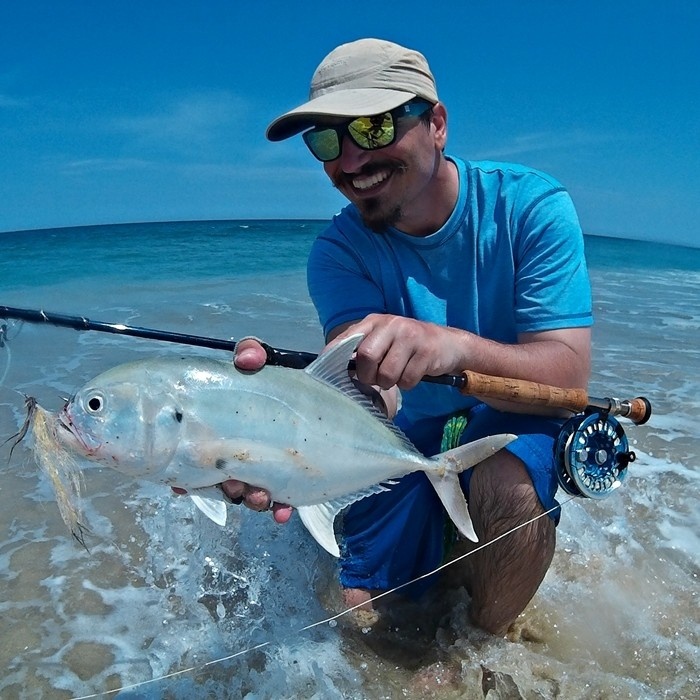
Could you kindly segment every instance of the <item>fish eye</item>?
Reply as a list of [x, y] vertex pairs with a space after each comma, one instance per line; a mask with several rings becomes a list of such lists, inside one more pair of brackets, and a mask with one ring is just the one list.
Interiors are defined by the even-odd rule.
[[104, 400], [102, 396], [98, 394], [94, 394], [86, 399], [84, 403], [89, 413], [97, 413], [101, 411], [104, 405]]

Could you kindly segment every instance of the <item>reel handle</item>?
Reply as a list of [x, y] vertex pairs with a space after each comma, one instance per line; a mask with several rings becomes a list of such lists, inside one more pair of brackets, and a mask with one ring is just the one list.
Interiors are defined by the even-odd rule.
[[586, 390], [579, 388], [563, 388], [525, 380], [487, 375], [465, 369], [460, 375], [459, 389], [462, 394], [504, 400], [533, 405], [564, 409], [576, 413], [595, 410], [611, 415], [626, 417], [637, 425], [645, 423], [649, 420], [652, 410], [650, 402], [643, 397], [627, 400], [608, 398], [601, 399], [588, 396]]
[[644, 424], [648, 421], [652, 413], [652, 408], [650, 402], [644, 397], [638, 397], [629, 401], [630, 407], [629, 413], [623, 414], [633, 422], [638, 425]]
[[634, 399], [624, 400], [610, 398], [598, 399], [590, 396], [588, 409], [593, 409], [600, 410], [610, 415], [621, 416], [627, 418], [637, 425], [645, 424], [652, 415], [652, 408], [650, 402], [644, 397], [638, 397]]

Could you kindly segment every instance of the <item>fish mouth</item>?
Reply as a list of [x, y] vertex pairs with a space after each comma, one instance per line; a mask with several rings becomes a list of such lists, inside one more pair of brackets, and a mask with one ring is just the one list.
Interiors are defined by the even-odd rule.
[[71, 419], [69, 409], [70, 404], [67, 404], [57, 415], [53, 425], [53, 433], [57, 440], [67, 446], [82, 453], [86, 456], [91, 457], [96, 455], [102, 443], [93, 436], [80, 431]]

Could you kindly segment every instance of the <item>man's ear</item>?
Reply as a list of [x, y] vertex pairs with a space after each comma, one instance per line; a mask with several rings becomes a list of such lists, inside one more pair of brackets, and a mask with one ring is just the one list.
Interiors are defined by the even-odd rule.
[[442, 151], [445, 147], [447, 139], [447, 113], [446, 109], [442, 103], [439, 102], [435, 104], [432, 110], [431, 124], [435, 131], [435, 136], [436, 146]]

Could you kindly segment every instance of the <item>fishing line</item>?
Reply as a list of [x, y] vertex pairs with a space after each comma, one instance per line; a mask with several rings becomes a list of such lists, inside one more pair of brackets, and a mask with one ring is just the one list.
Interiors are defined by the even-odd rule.
[[487, 542], [454, 559], [444, 563], [435, 569], [391, 589], [380, 593], [362, 602], [324, 619], [287, 633], [277, 640], [269, 640], [228, 655], [194, 666], [178, 670], [155, 678], [124, 686], [119, 688], [73, 698], [72, 700], [89, 700], [93, 698], [108, 696], [119, 692], [134, 690], [153, 683], [169, 679], [189, 673], [199, 671], [219, 663], [225, 662], [283, 641], [293, 636], [330, 623], [366, 605], [401, 590], [406, 587], [429, 577], [462, 560], [494, 544], [524, 527], [553, 512], [574, 499], [571, 495], [567, 500], [518, 525]]
[[11, 352], [10, 347], [7, 341], [9, 340], [7, 332], [8, 328], [7, 323], [0, 324], [0, 347], [6, 351], [6, 360], [4, 369], [0, 377], [0, 386], [3, 385], [9, 371], [11, 360]]
[[[646, 424], [652, 413], [651, 403], [644, 396], [632, 399], [598, 398], [591, 396], [583, 389], [569, 389], [513, 378], [491, 376], [466, 370], [458, 375], [425, 376], [421, 380], [452, 386], [465, 395], [487, 397], [531, 405], [566, 409], [574, 414], [565, 424], [556, 445], [557, 478], [561, 487], [570, 497], [604, 498], [620, 487], [627, 474], [627, 468], [636, 456], [629, 448], [624, 431], [613, 416], [623, 416], [637, 425]], [[91, 320], [82, 316], [70, 316], [37, 310], [0, 306], [0, 317], [36, 323], [68, 327], [80, 331], [96, 331], [236, 352], [237, 341], [220, 339]], [[267, 357], [267, 364], [297, 369], [306, 368], [318, 356], [311, 353], [276, 348], [263, 344]], [[424, 575], [370, 599], [375, 600], [434, 574], [451, 564], [480, 550], [554, 510], [550, 510], [516, 527], [493, 540]], [[129, 689], [206, 667], [264, 647], [273, 642], [266, 642], [223, 658], [124, 688]], [[366, 601], [336, 615], [291, 633], [295, 634], [332, 621], [370, 602]], [[7, 377], [10, 356], [7, 344], [7, 323], [0, 325], [0, 348], [7, 347], [9, 358], [0, 383]]]
[[3, 322], [0, 323], [0, 350], [4, 350], [6, 354], [6, 360], [4, 369], [0, 374], [0, 386], [3, 385], [9, 371], [11, 364], [12, 356], [10, 343], [18, 336], [24, 324], [21, 320], [16, 323], [10, 324]]

